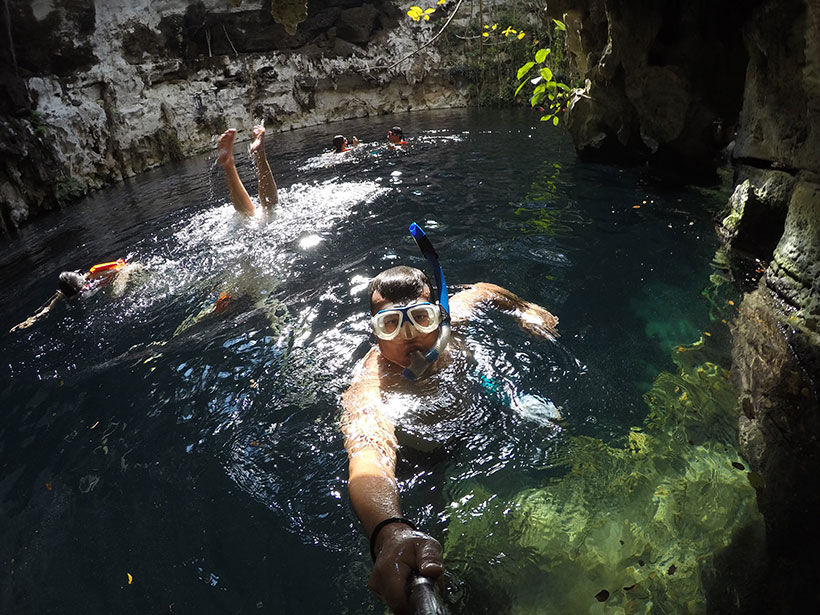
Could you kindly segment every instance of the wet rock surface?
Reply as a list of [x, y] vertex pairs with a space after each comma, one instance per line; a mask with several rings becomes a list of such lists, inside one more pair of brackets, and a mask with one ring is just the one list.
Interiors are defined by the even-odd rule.
[[145, 0], [121, 4], [74, 0], [32, 3], [27, 0], [8, 0], [10, 28], [2, 28], [6, 41], [0, 45], [0, 68], [5, 83], [0, 98], [5, 143], [0, 151], [0, 231], [12, 230], [39, 212], [59, 207], [87, 192], [168, 162], [213, 149], [216, 135], [231, 125], [247, 136], [252, 126], [263, 120], [271, 132], [338, 120], [412, 110], [466, 105], [465, 90], [453, 77], [434, 46], [389, 72], [381, 68], [419, 47], [430, 33], [403, 18], [398, 3], [385, 0], [263, 1], [245, 0], [153, 3]]

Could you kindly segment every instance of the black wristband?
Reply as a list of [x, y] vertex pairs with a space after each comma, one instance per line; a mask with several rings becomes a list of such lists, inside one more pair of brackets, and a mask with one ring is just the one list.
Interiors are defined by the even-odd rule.
[[375, 546], [375, 541], [380, 531], [386, 526], [393, 523], [401, 523], [407, 525], [413, 530], [417, 530], [417, 527], [408, 519], [401, 517], [392, 517], [384, 520], [377, 524], [373, 530], [370, 537], [370, 552], [374, 563], [376, 559]]

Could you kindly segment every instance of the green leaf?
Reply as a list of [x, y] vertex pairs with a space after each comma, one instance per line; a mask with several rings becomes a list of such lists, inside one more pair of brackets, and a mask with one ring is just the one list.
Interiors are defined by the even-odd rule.
[[565, 84], [560, 82], [556, 82], [556, 86], [560, 89], [566, 92], [570, 92], [571, 88]]
[[535, 61], [538, 63], [543, 63], [550, 51], [549, 49], [539, 49], [536, 53], [535, 57]]
[[520, 83], [515, 92], [515, 95], [516, 97], [527, 82], [527, 80], [525, 80]]
[[557, 126], [559, 123], [559, 118], [556, 116], [554, 116], [552, 121], [554, 126]]
[[517, 79], [521, 79], [525, 75], [526, 75], [535, 64], [536, 63], [530, 61], [521, 66], [518, 70], [517, 75]]
[[549, 68], [545, 67], [539, 70], [541, 75], [544, 79], [545, 80], [549, 82], [553, 80], [553, 74], [552, 72]]
[[550, 115], [541, 116], [540, 121], [548, 121], [553, 117], [550, 113]]
[[562, 21], [555, 19], [553, 19], [554, 22], [556, 26], [556, 29], [562, 31], [566, 31], [566, 26]]
[[540, 95], [544, 93], [546, 89], [546, 85], [542, 83], [537, 86], [536, 87], [533, 92], [534, 95]]

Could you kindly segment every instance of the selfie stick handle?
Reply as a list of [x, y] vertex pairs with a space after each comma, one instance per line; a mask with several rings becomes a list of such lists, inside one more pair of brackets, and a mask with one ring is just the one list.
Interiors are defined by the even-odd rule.
[[409, 600], [414, 615], [445, 615], [445, 612], [436, 593], [433, 581], [427, 577], [417, 575], [412, 577], [409, 582]]

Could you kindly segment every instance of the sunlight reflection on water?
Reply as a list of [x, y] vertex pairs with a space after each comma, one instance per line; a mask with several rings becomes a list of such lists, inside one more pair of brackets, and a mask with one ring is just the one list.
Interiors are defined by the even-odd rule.
[[[700, 298], [716, 242], [705, 241], [712, 224], [701, 195], [648, 193], [632, 172], [579, 163], [565, 136], [532, 128], [529, 116], [493, 114], [475, 120], [462, 112], [402, 120], [410, 144], [407, 152], [388, 152], [375, 140], [344, 156], [315, 153], [323, 131], [277, 135], [277, 151], [269, 156], [280, 186], [280, 202], [272, 216], [243, 220], [228, 203], [219, 170], [208, 173], [209, 158], [161, 171], [88, 200], [51, 227], [12, 246], [3, 315], [18, 323], [53, 291], [54, 272], [121, 255], [143, 265], [120, 298], [106, 289], [61, 307], [23, 336], [2, 338], [10, 378], [0, 392], [9, 416], [0, 429], [0, 449], [17, 470], [3, 465], [1, 501], [10, 508], [7, 550], [32, 579], [19, 593], [34, 612], [99, 596], [100, 604], [82, 612], [128, 611], [116, 582], [98, 588], [73, 571], [78, 557], [123, 572], [144, 561], [146, 586], [175, 589], [199, 613], [288, 604], [310, 612], [372, 613], [377, 608], [366, 588], [369, 555], [345, 496], [346, 458], [338, 429], [339, 399], [354, 366], [372, 344], [364, 289], [378, 270], [398, 264], [426, 266], [405, 230], [411, 221], [422, 223], [436, 245], [453, 291], [475, 280], [499, 283], [561, 316], [558, 341], [533, 340], [504, 314], [486, 313], [459, 331], [453, 347], [463, 360], [412, 389], [398, 387], [387, 399], [402, 444], [399, 474], [407, 513], [448, 545], [454, 579], [453, 612], [468, 612], [483, 589], [523, 605], [544, 589], [517, 573], [542, 575], [549, 554], [521, 548], [515, 531], [524, 527], [534, 549], [576, 549], [544, 522], [592, 536], [584, 564], [594, 568], [595, 544], [605, 544], [608, 557], [621, 548], [616, 537], [596, 531], [616, 509], [646, 514], [599, 496], [611, 487], [620, 498], [635, 479], [628, 463], [650, 445], [632, 430], [654, 412], [654, 422], [675, 426], [675, 444], [695, 442], [687, 457], [638, 465], [641, 476], [657, 478], [648, 501], [668, 504], [669, 524], [682, 500], [666, 498], [659, 484], [701, 471], [712, 473], [745, 497], [720, 460], [732, 453], [734, 428], [715, 411], [706, 429], [687, 400], [708, 408], [720, 369], [656, 383], [657, 374], [676, 371], [668, 351], [709, 326], [715, 334], [708, 342], [719, 356], [724, 343]], [[298, 591], [306, 568], [324, 580], [309, 597]], [[630, 530], [628, 544], [641, 546], [663, 534]], [[250, 190], [256, 175], [244, 156], [237, 156], [239, 171]], [[227, 602], [214, 606], [212, 594], [198, 594], [202, 585], [217, 586]], [[580, 564], [566, 559], [556, 578], [569, 580]], [[660, 410], [685, 409], [685, 430]], [[553, 503], [545, 486], [557, 484], [563, 500]], [[686, 210], [686, 231], [668, 229]], [[686, 491], [684, 480], [667, 489], [677, 499]], [[693, 580], [697, 564], [679, 548]], [[715, 387], [728, 405], [731, 392]]]

